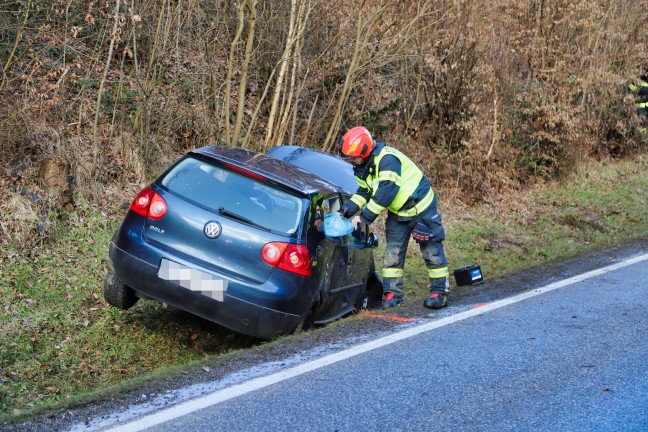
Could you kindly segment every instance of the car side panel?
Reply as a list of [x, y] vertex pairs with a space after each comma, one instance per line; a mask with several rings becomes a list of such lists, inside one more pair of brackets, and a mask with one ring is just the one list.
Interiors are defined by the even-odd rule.
[[321, 300], [315, 319], [316, 324], [330, 321], [345, 313], [346, 307], [344, 303], [344, 294], [341, 289], [347, 284], [346, 275], [348, 255], [346, 249], [341, 247], [333, 242], [329, 239], [324, 238], [320, 243], [320, 252], [317, 256], [317, 265], [314, 269], [318, 283], [318, 290]]

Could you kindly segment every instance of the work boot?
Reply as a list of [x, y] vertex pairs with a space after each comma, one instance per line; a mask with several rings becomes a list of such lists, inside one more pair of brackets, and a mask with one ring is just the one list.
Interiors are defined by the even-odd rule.
[[383, 299], [382, 306], [383, 309], [394, 307], [400, 304], [404, 301], [402, 297], [397, 296], [392, 292], [386, 292]]
[[433, 292], [426, 298], [424, 302], [424, 306], [431, 309], [440, 309], [446, 306], [447, 302], [447, 295], [437, 292]]

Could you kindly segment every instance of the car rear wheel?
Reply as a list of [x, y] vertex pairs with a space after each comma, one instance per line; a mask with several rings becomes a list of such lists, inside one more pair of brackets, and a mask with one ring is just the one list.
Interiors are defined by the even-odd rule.
[[105, 278], [103, 290], [105, 300], [112, 306], [125, 310], [131, 308], [138, 300], [134, 290], [124, 284], [116, 275], [113, 270], [108, 270]]

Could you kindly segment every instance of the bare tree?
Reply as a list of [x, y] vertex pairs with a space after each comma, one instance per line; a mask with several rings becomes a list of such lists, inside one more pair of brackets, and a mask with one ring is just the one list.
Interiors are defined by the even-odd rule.
[[326, 151], [330, 151], [334, 142], [333, 137], [340, 128], [348, 99], [354, 89], [359, 78], [371, 70], [379, 70], [386, 65], [407, 55], [405, 48], [411, 45], [416, 33], [416, 25], [424, 18], [429, 16], [434, 9], [434, 2], [425, 0], [417, 2], [412, 15], [402, 17], [396, 12], [389, 15], [390, 8], [400, 6], [387, 3], [375, 5], [364, 0], [358, 6], [356, 15], [353, 21], [356, 27], [355, 39], [353, 45], [350, 63], [346, 71], [346, 76], [336, 97], [336, 102], [331, 122], [324, 143]]
[[241, 70], [241, 75], [238, 88], [238, 99], [237, 112], [234, 131], [230, 143], [237, 146], [242, 145], [239, 141], [241, 129], [245, 112], [245, 98], [249, 64], [251, 59], [255, 35], [255, 30], [257, 15], [257, 6], [260, 0], [248, 0], [249, 13], [248, 22], [248, 32], [243, 60]]
[[97, 159], [99, 147], [99, 138], [97, 133], [99, 118], [99, 114], [104, 87], [109, 72], [112, 59], [114, 46], [118, 37], [119, 21], [119, 7], [122, 0], [116, 0], [115, 5], [113, 29], [111, 33], [110, 44], [105, 66], [104, 67], [104, 73], [98, 90], [95, 111], [95, 115], [93, 125], [93, 152], [92, 175], [95, 178], [97, 174]]
[[[283, 51], [279, 61], [279, 72], [277, 76], [268, 120], [266, 128], [265, 147], [267, 148], [281, 143], [286, 132], [288, 121], [291, 111], [300, 60], [299, 59], [304, 40], [304, 32], [307, 27], [308, 19], [313, 7], [310, 0], [291, 0], [291, 10], [289, 22], [289, 28]], [[278, 103], [282, 100], [281, 105]]]
[[249, 0], [242, 0], [238, 9], [238, 27], [230, 46], [227, 68], [224, 108], [224, 118], [225, 136], [228, 143], [233, 144], [230, 128], [230, 103], [232, 84], [236, 57], [237, 47], [238, 44], [244, 29], [245, 19], [245, 11], [248, 1]]

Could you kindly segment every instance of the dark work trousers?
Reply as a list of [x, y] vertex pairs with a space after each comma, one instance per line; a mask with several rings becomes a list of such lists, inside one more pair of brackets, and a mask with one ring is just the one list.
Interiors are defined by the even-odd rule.
[[[390, 211], [386, 220], [386, 252], [383, 263], [382, 277], [385, 292], [392, 292], [398, 297], [402, 297], [404, 293], [403, 285], [404, 281], [403, 276], [406, 254], [410, 238], [417, 219], [404, 220]], [[431, 236], [430, 240], [420, 242], [419, 246], [428, 271], [430, 286], [430, 292], [438, 292], [444, 294], [449, 292], [448, 276], [449, 272], [442, 242], [446, 237], [442, 226], [441, 219], [436, 210], [436, 198], [433, 204], [420, 216], [427, 218]]]

